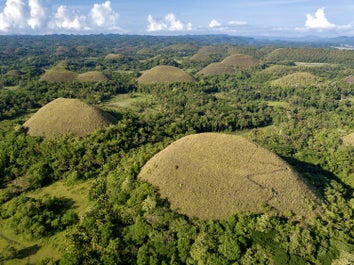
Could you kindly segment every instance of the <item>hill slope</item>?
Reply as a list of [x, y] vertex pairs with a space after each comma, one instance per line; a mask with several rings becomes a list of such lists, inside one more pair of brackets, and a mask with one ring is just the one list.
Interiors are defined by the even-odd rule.
[[101, 72], [97, 71], [90, 71], [88, 72], [87, 72], [80, 74], [77, 76], [77, 80], [81, 81], [82, 82], [96, 82], [107, 81], [108, 79], [106, 75]]
[[204, 133], [185, 137], [175, 142], [154, 156], [142, 169], [139, 175], [141, 179], [145, 180], [157, 187], [162, 197], [168, 199], [172, 209], [189, 216], [204, 219], [224, 219], [237, 212], [263, 212], [262, 205], [266, 204], [274, 208], [277, 213], [282, 213], [290, 211], [303, 216], [310, 216], [312, 212], [308, 210], [307, 199], [315, 199], [314, 195], [287, 163], [271, 152], [239, 136], [213, 133]]
[[161, 65], [162, 66], [157, 66], [143, 73], [138, 79], [138, 83], [145, 84], [164, 82], [191, 82], [195, 80], [192, 76], [181, 69], [178, 68], [173, 66]]
[[305, 86], [314, 85], [318, 84], [319, 80], [319, 78], [312, 74], [307, 72], [295, 72], [297, 73], [290, 74], [278, 79], [271, 82], [272, 86], [288, 87], [292, 87]]
[[83, 135], [104, 127], [114, 122], [114, 118], [110, 115], [93, 106], [91, 106], [77, 99], [58, 98], [47, 104], [37, 111], [30, 119], [25, 122], [23, 126], [28, 128], [28, 134], [32, 136], [43, 136], [47, 138], [54, 138], [68, 133], [72, 133], [75, 135]]

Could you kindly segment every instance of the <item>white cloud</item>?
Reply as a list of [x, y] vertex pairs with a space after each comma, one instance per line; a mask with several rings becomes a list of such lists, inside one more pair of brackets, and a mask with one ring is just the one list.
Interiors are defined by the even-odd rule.
[[90, 22], [93, 26], [102, 27], [100, 28], [104, 27], [107, 29], [114, 29], [118, 28], [117, 25], [119, 14], [112, 9], [111, 6], [111, 2], [109, 1], [104, 2], [106, 3], [100, 4], [94, 4], [89, 14]]
[[87, 17], [81, 16], [72, 11], [66, 6], [62, 5], [58, 7], [54, 17], [49, 24], [49, 28], [54, 29], [75, 30], [80, 30], [84, 29], [84, 26], [86, 18]]
[[247, 22], [243, 21], [229, 21], [228, 24], [229, 26], [238, 27], [243, 26], [247, 26], [248, 24]]
[[12, 29], [22, 29], [26, 27], [26, 21], [24, 17], [25, 11], [26, 6], [23, 0], [7, 0], [5, 6], [3, 10], [0, 14], [0, 31], [4, 31], [7, 32]]
[[212, 19], [209, 24], [209, 28], [216, 28], [221, 26], [221, 23], [216, 20], [217, 19]]
[[[52, 9], [52, 7], [45, 5], [39, 0], [6, 0], [3, 10], [0, 10], [0, 33], [63, 33], [88, 32], [93, 33], [122, 31], [118, 26], [119, 14], [112, 9], [110, 0], [102, 3], [97, 3], [93, 4], [88, 14], [82, 14], [69, 6], [61, 5], [56, 8], [54, 13], [48, 14], [47, 11]], [[178, 27], [178, 21], [171, 20], [173, 27]], [[44, 3], [48, 3], [51, 1], [44, 1]]]
[[149, 23], [147, 27], [147, 31], [149, 32], [164, 31], [188, 31], [192, 30], [193, 27], [191, 23], [189, 22], [185, 24], [180, 21], [173, 13], [168, 13], [163, 20], [159, 21], [155, 20], [150, 14], [147, 19]]
[[45, 10], [41, 5], [38, 0], [29, 0], [28, 4], [30, 9], [30, 17], [27, 22], [28, 24], [32, 29], [41, 28], [42, 24], [46, 18]]
[[307, 14], [306, 17], [307, 18], [306, 21], [305, 26], [307, 29], [324, 30], [328, 29], [332, 29], [336, 27], [336, 25], [329, 22], [326, 17], [324, 12], [324, 8], [319, 8], [314, 15], [310, 14]]

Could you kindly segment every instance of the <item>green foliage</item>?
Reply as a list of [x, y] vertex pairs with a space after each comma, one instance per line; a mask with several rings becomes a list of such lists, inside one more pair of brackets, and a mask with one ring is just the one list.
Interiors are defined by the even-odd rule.
[[1, 207], [1, 217], [6, 220], [6, 225], [14, 230], [18, 234], [22, 233], [28, 238], [40, 238], [55, 233], [53, 232], [61, 231], [76, 222], [78, 218], [74, 211], [70, 210], [71, 202], [66, 200], [53, 197], [44, 197], [41, 199], [35, 199], [26, 197], [21, 195], [13, 199]]

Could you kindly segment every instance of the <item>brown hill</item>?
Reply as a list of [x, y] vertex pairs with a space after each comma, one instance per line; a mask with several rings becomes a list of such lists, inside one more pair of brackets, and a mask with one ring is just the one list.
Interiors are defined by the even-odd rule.
[[76, 79], [83, 82], [96, 82], [107, 81], [108, 79], [106, 75], [105, 76], [102, 72], [96, 71], [88, 71], [90, 72], [83, 73], [78, 75]]
[[105, 58], [107, 60], [112, 60], [112, 61], [120, 59], [124, 56], [121, 54], [109, 53], [111, 54], [106, 55]]
[[104, 127], [115, 122], [115, 119], [110, 115], [93, 106], [91, 106], [77, 99], [58, 98], [45, 105], [34, 114], [30, 119], [25, 122], [23, 126], [28, 128], [28, 134], [32, 136], [42, 136], [46, 138], [55, 138], [63, 135], [67, 133], [72, 133], [79, 136], [87, 134]]
[[239, 136], [213, 133], [204, 133], [187, 136], [173, 143], [150, 159], [141, 170], [139, 177], [157, 187], [161, 196], [168, 199], [172, 209], [189, 216], [204, 219], [223, 219], [240, 212], [250, 212], [259, 213], [264, 211], [264, 204], [274, 208], [275, 213], [282, 214], [290, 211], [301, 216], [310, 216], [314, 213], [308, 208], [308, 200], [315, 200], [315, 196], [304, 183], [299, 175], [285, 162], [275, 154]]
[[251, 67], [257, 64], [257, 60], [253, 57], [249, 55], [241, 54], [234, 54], [225, 58], [222, 62], [222, 64], [232, 66], [236, 66], [242, 68], [246, 68]]
[[187, 73], [183, 70], [173, 66], [160, 65], [162, 66], [157, 66], [151, 69], [144, 72], [138, 79], [138, 83], [143, 84], [147, 84], [165, 82], [190, 82], [195, 81], [194, 77]]
[[199, 73], [200, 74], [207, 76], [218, 75], [227, 74], [231, 74], [235, 72], [234, 68], [232, 66], [223, 64], [224, 63], [211, 63], [211, 64], [202, 69]]
[[219, 46], [204, 46], [200, 48], [197, 53], [190, 58], [190, 60], [195, 61], [206, 62], [210, 61], [214, 61], [213, 57], [216, 56], [224, 55], [226, 52], [226, 51], [225, 47]]
[[44, 81], [55, 82], [69, 82], [74, 81], [77, 76], [77, 73], [70, 71], [66, 69], [67, 64], [66, 61], [61, 61], [57, 63], [57, 65], [45, 71], [45, 73], [41, 76], [40, 80]]

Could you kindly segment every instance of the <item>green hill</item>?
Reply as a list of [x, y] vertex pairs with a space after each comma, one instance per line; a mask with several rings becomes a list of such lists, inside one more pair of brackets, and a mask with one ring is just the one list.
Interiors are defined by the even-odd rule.
[[183, 70], [173, 66], [161, 65], [162, 66], [157, 66], [151, 69], [144, 72], [138, 79], [138, 83], [143, 84], [157, 83], [164, 82], [190, 82], [195, 81], [194, 77], [187, 73]]
[[107, 126], [115, 121], [113, 117], [97, 108], [89, 105], [77, 99], [58, 98], [47, 104], [40, 109], [29, 119], [22, 125], [28, 128], [28, 134], [32, 136], [42, 136], [46, 138], [53, 138], [61, 136], [67, 133], [72, 133], [75, 135], [84, 135]]
[[304, 183], [299, 175], [285, 162], [275, 154], [239, 136], [214, 133], [204, 133], [187, 136], [173, 143], [150, 159], [142, 169], [138, 177], [147, 181], [156, 187], [163, 198], [167, 198], [173, 210], [189, 216], [204, 219], [223, 219], [239, 212], [249, 212], [258, 213], [264, 211], [263, 206], [268, 205], [273, 208], [275, 212], [280, 214], [290, 212], [303, 216], [309, 216], [314, 213], [308, 209], [308, 201], [316, 198]]

